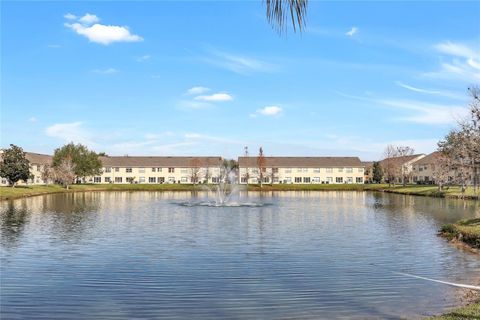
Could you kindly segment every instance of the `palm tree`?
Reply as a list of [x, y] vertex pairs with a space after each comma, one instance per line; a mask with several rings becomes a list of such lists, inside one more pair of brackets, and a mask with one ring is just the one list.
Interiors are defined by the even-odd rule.
[[265, 0], [266, 6], [266, 11], [267, 19], [274, 29], [281, 33], [287, 30], [287, 24], [288, 16], [290, 17], [294, 32], [298, 31], [302, 31], [305, 25], [305, 21], [307, 9], [308, 0]]

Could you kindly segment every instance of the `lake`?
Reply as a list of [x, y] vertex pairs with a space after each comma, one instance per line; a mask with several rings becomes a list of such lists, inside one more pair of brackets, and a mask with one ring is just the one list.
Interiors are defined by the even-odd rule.
[[1, 319], [324, 319], [386, 319], [415, 318], [441, 312], [458, 304], [465, 294], [465, 290], [400, 274], [405, 273], [451, 282], [478, 285], [480, 280], [480, 256], [457, 248], [436, 235], [442, 224], [480, 215], [478, 203], [474, 202], [367, 192], [279, 192], [242, 194], [240, 200], [259, 205], [247, 207], [186, 206], [207, 194], [193, 195], [189, 192], [94, 192], [39, 196], [0, 203], [1, 245]]

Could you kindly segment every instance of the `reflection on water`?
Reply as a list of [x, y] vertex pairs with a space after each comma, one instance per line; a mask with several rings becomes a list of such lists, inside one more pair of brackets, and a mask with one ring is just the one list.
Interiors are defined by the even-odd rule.
[[312, 319], [356, 318], [384, 319], [414, 318], [452, 307], [464, 291], [437, 283], [432, 283], [401, 275], [405, 273], [458, 283], [479, 284], [480, 260], [477, 256], [456, 249], [435, 234], [442, 224], [480, 215], [478, 203], [465, 201], [358, 192], [297, 192], [241, 193], [239, 203], [268, 203], [268, 206], [214, 208], [206, 206], [178, 206], [179, 203], [194, 203], [205, 198], [202, 194], [153, 192], [103, 192], [50, 195], [0, 203], [1, 248], [1, 318], [70, 319], [102, 318], [109, 319], [195, 318], [200, 319], [225, 318], [274, 319], [279, 318]]

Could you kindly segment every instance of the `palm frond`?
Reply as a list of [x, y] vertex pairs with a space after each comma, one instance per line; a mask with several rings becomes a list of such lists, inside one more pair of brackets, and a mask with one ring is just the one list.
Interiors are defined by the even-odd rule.
[[308, 0], [265, 0], [267, 20], [272, 26], [275, 29], [280, 33], [281, 33], [287, 30], [287, 24], [288, 16], [290, 16], [291, 21], [294, 32], [302, 31], [305, 25], [305, 21], [306, 17]]

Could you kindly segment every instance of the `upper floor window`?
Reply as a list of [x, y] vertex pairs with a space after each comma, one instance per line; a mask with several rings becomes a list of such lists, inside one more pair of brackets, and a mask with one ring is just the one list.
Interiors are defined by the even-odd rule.
[[115, 172], [119, 172], [119, 168], [117, 166], [115, 169]]
[[175, 172], [175, 168], [171, 167], [169, 167], [168, 170], [169, 173], [174, 173]]
[[333, 168], [326, 168], [326, 172], [328, 173], [332, 173], [333, 172]]
[[139, 168], [139, 173], [145, 173], [145, 168]]
[[279, 169], [277, 168], [272, 168], [272, 172], [274, 173], [278, 173]]
[[111, 171], [111, 167], [106, 167], [105, 170], [106, 173], [110, 173]]
[[153, 172], [156, 172], [156, 168], [151, 168], [152, 173]]
[[338, 172], [343, 172], [343, 168], [338, 168]]
[[132, 168], [126, 168], [126, 172], [129, 173], [133, 172], [132, 171]]
[[314, 168], [313, 171], [315, 173], [320, 173], [320, 168]]
[[352, 173], [353, 172], [353, 168], [346, 168], [346, 172], [348, 173]]

